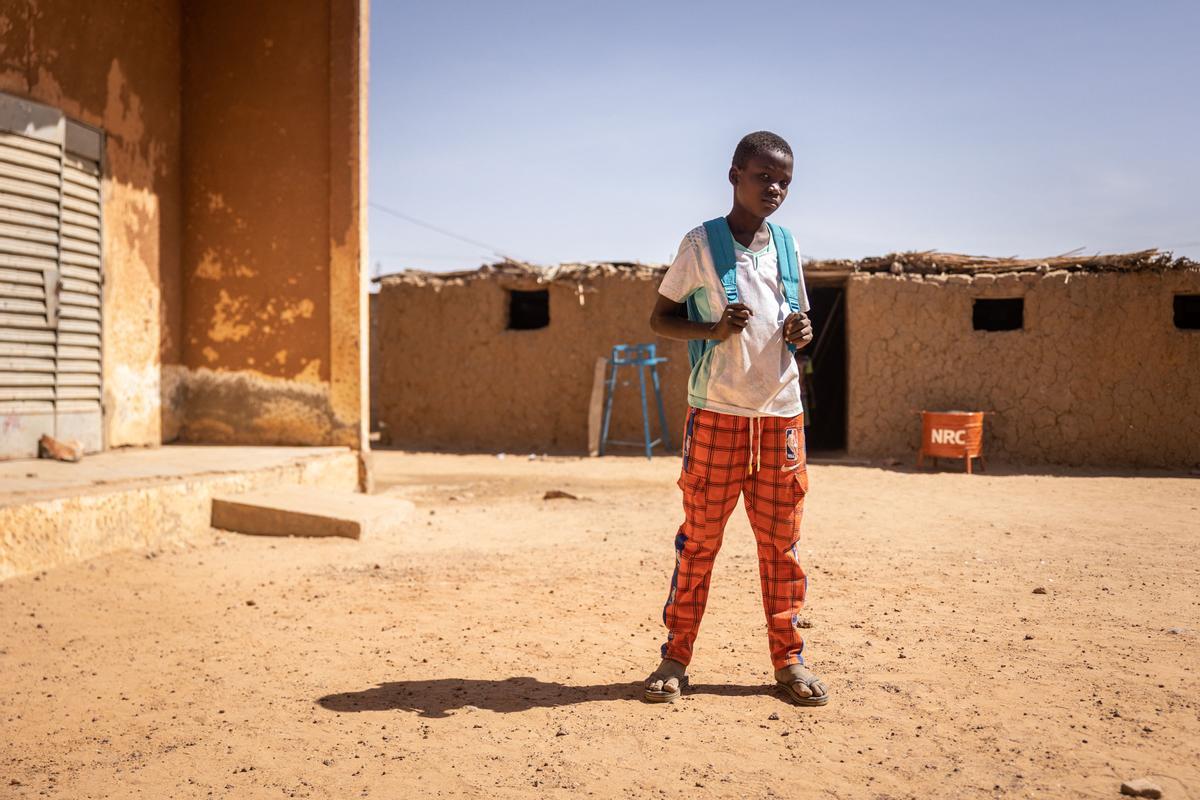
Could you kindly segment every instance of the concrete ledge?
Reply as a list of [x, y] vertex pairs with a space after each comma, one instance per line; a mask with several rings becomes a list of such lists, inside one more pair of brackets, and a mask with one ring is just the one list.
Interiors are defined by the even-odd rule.
[[364, 535], [379, 535], [395, 529], [409, 518], [413, 509], [411, 502], [392, 497], [367, 495], [343, 491], [292, 486], [245, 493], [241, 495], [214, 497], [212, 507], [212, 527], [243, 533], [279, 536], [336, 536], [359, 539]]
[[151, 450], [110, 451], [74, 464], [33, 461], [4, 462], [0, 467], [0, 580], [124, 549], [155, 547], [210, 531], [212, 497], [288, 485], [317, 486], [351, 492], [358, 486], [358, 454], [347, 448], [169, 446]]

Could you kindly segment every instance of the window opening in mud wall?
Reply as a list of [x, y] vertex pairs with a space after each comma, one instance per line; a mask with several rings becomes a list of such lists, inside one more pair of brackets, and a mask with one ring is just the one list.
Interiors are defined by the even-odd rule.
[[1176, 294], [1174, 298], [1174, 323], [1176, 328], [1187, 330], [1200, 330], [1200, 294]]
[[973, 329], [980, 331], [994, 331], [1021, 330], [1023, 326], [1023, 298], [1006, 298], [1004, 299], [975, 299], [973, 306]]
[[518, 290], [509, 290], [509, 307], [508, 330], [530, 330], [543, 328], [549, 326], [549, 290], [522, 291]]

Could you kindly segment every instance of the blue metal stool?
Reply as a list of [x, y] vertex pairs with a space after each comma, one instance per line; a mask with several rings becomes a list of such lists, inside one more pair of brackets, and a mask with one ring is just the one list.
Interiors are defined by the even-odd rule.
[[[651, 460], [653, 447], [661, 443], [669, 453], [670, 449], [657, 365], [669, 361], [664, 357], [656, 357], [656, 344], [639, 344], [635, 345], [617, 345], [613, 347], [610, 362], [611, 368], [605, 394], [605, 406], [599, 451], [600, 455], [604, 455], [607, 444], [634, 446], [644, 446], [647, 458]], [[637, 368], [640, 386], [643, 423], [644, 442], [609, 440], [608, 436], [618, 371], [620, 366], [632, 366]], [[648, 367], [651, 376], [660, 423], [660, 437], [652, 441], [647, 403], [645, 371]]]

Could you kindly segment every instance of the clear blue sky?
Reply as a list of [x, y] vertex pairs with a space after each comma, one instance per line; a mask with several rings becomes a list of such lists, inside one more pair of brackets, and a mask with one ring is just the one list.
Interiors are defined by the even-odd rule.
[[[784, 207], [772, 218], [793, 228], [807, 257], [856, 257], [906, 249], [936, 249], [995, 255], [1047, 256], [1080, 247], [1109, 252], [1157, 246], [1200, 257], [1200, 2], [760, 2], [548, 1], [403, 3], [375, 0], [371, 14], [369, 200], [532, 262], [669, 259], [688, 228], [729, 210], [731, 191], [725, 177], [733, 147], [744, 132], [768, 128], [789, 139], [797, 155], [795, 183]], [[370, 209], [370, 259], [383, 270], [471, 268], [495, 258], [488, 248], [458, 241]]]

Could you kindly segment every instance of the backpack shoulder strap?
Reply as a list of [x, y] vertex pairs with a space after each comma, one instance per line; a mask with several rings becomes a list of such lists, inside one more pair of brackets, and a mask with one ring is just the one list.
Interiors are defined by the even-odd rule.
[[725, 217], [719, 217], [704, 223], [708, 243], [718, 278], [724, 290], [727, 302], [734, 303], [740, 301], [736, 280], [736, 258], [734, 252], [732, 235]]
[[[800, 271], [793, 237], [787, 229], [773, 223], [768, 223], [775, 246], [780, 279], [787, 303], [791, 312], [796, 313], [801, 310], [800, 293]], [[795, 354], [796, 348], [793, 344], [788, 344], [789, 351]]]
[[797, 312], [801, 311], [800, 292], [800, 271], [793, 237], [787, 229], [773, 223], [768, 223], [776, 250], [779, 271], [781, 282], [791, 312]]

